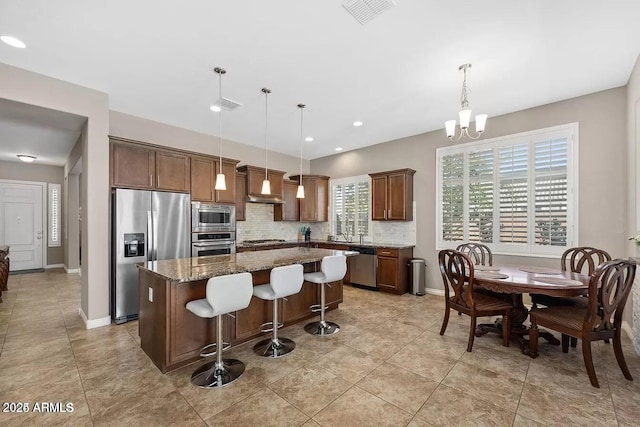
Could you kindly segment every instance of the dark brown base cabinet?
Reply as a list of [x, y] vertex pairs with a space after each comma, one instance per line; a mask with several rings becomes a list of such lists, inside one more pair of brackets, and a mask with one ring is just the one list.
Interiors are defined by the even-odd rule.
[[[139, 270], [139, 279], [140, 299], [139, 328], [142, 348], [160, 370], [164, 373], [171, 371], [200, 359], [200, 351], [205, 345], [215, 342], [216, 327], [215, 320], [199, 318], [185, 309], [187, 302], [205, 297], [207, 280], [182, 283], [171, 282], [145, 270]], [[234, 313], [235, 317], [223, 316], [223, 327], [224, 341], [234, 345], [260, 336], [260, 325], [272, 319], [272, 302], [253, 297], [248, 308]], [[315, 316], [308, 308], [313, 304], [318, 304], [320, 299], [320, 290], [318, 285], [305, 282], [300, 293], [288, 297], [279, 304], [280, 315], [285, 327]], [[331, 288], [327, 288], [326, 301], [332, 310], [342, 302], [342, 282], [334, 282]], [[254, 285], [268, 283], [270, 271], [252, 272]], [[305, 264], [305, 272], [311, 272], [320, 267], [319, 263]], [[147, 288], [153, 288], [154, 301], [150, 303]], [[286, 337], [286, 329], [281, 333]]]
[[413, 256], [413, 248], [400, 249], [392, 248], [378, 248], [377, 253], [377, 259], [378, 263], [377, 272], [377, 286], [380, 291], [401, 294], [408, 292], [409, 286], [409, 262]]

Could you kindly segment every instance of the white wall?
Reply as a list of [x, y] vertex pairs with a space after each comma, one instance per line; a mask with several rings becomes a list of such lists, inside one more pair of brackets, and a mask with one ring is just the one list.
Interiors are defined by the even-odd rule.
[[108, 110], [108, 94], [0, 63], [0, 98], [6, 99], [87, 117], [86, 139], [83, 144], [83, 166], [82, 194], [84, 217], [82, 228], [84, 260], [82, 266], [81, 309], [88, 320], [88, 326], [99, 326], [109, 321], [109, 278], [108, 223], [108, 187], [109, 161], [108, 138], [109, 121]]

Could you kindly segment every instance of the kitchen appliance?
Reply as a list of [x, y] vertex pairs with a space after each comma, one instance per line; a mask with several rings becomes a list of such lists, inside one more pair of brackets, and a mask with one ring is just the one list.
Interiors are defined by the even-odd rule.
[[111, 279], [111, 317], [118, 324], [137, 319], [139, 306], [138, 273], [136, 264], [148, 261], [184, 258], [190, 257], [189, 209], [190, 205], [190, 194], [171, 193], [136, 190], [118, 189], [112, 194]]
[[377, 288], [377, 263], [376, 248], [359, 246], [350, 246], [349, 250], [359, 252], [359, 255], [355, 256], [349, 258], [350, 266], [350, 283], [370, 288]]
[[235, 241], [236, 231], [226, 232], [192, 233], [191, 240], [192, 240], [191, 249], [191, 257], [195, 257], [206, 256], [231, 254], [236, 252]]
[[192, 202], [191, 207], [191, 231], [195, 233], [201, 232], [222, 231], [231, 231], [235, 232], [236, 225], [235, 214], [235, 206], [229, 205], [204, 204], [199, 202]]

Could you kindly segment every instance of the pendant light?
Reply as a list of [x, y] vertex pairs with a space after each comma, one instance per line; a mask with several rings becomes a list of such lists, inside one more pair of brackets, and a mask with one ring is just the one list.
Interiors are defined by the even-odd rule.
[[265, 178], [263, 181], [262, 187], [261, 194], [266, 195], [271, 195], [270, 184], [268, 178], [268, 149], [267, 145], [268, 135], [268, 96], [271, 92], [271, 90], [267, 88], [262, 88], [261, 92], [262, 91], [265, 95], [265, 148]]
[[303, 171], [302, 167], [303, 163], [302, 155], [303, 143], [303, 112], [306, 104], [299, 104], [297, 105], [300, 110], [300, 169], [299, 184], [297, 189], [296, 198], [301, 199], [305, 198], [304, 187], [302, 183], [303, 177]]
[[[220, 107], [218, 125], [219, 147], [219, 173], [216, 175], [215, 190], [227, 190], [225, 176], [222, 172], [222, 136], [221, 132], [222, 126], [222, 117], [223, 111]], [[219, 75], [219, 98], [218, 105], [222, 107], [222, 75], [226, 73], [226, 70], [223, 68], [217, 67], [213, 70]]]

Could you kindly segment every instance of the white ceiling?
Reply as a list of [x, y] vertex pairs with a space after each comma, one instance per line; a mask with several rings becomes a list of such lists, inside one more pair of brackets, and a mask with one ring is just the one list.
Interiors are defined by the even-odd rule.
[[[619, 86], [625, 85], [640, 50], [640, 1], [562, 0], [515, 1], [511, 0], [396, 0], [397, 6], [363, 27], [341, 7], [341, 0], [242, 0], [195, 0], [180, 3], [166, 0], [114, 0], [106, 2], [33, 0], [1, 3], [0, 10], [0, 34], [12, 34], [27, 43], [27, 49], [16, 49], [0, 43], [0, 61], [109, 93], [110, 109], [202, 132], [217, 135], [217, 116], [207, 109], [219, 96], [213, 66], [226, 67], [222, 95], [243, 104], [237, 111], [224, 114], [222, 136], [260, 147], [264, 146], [264, 101], [260, 88], [269, 86], [269, 148], [296, 156], [299, 152], [299, 102], [307, 103], [304, 133], [316, 139], [304, 145], [304, 157], [310, 159], [334, 154], [337, 145], [347, 150], [443, 128], [443, 121], [457, 116], [462, 76], [457, 66], [470, 61], [473, 65], [468, 76], [471, 109], [493, 116]], [[362, 119], [364, 126], [355, 129], [351, 122]]]
[[0, 160], [11, 161], [20, 161], [17, 157], [18, 153], [37, 156], [35, 163], [49, 165], [63, 166], [69, 154], [80, 136], [86, 118], [67, 113], [15, 102], [0, 98]]

